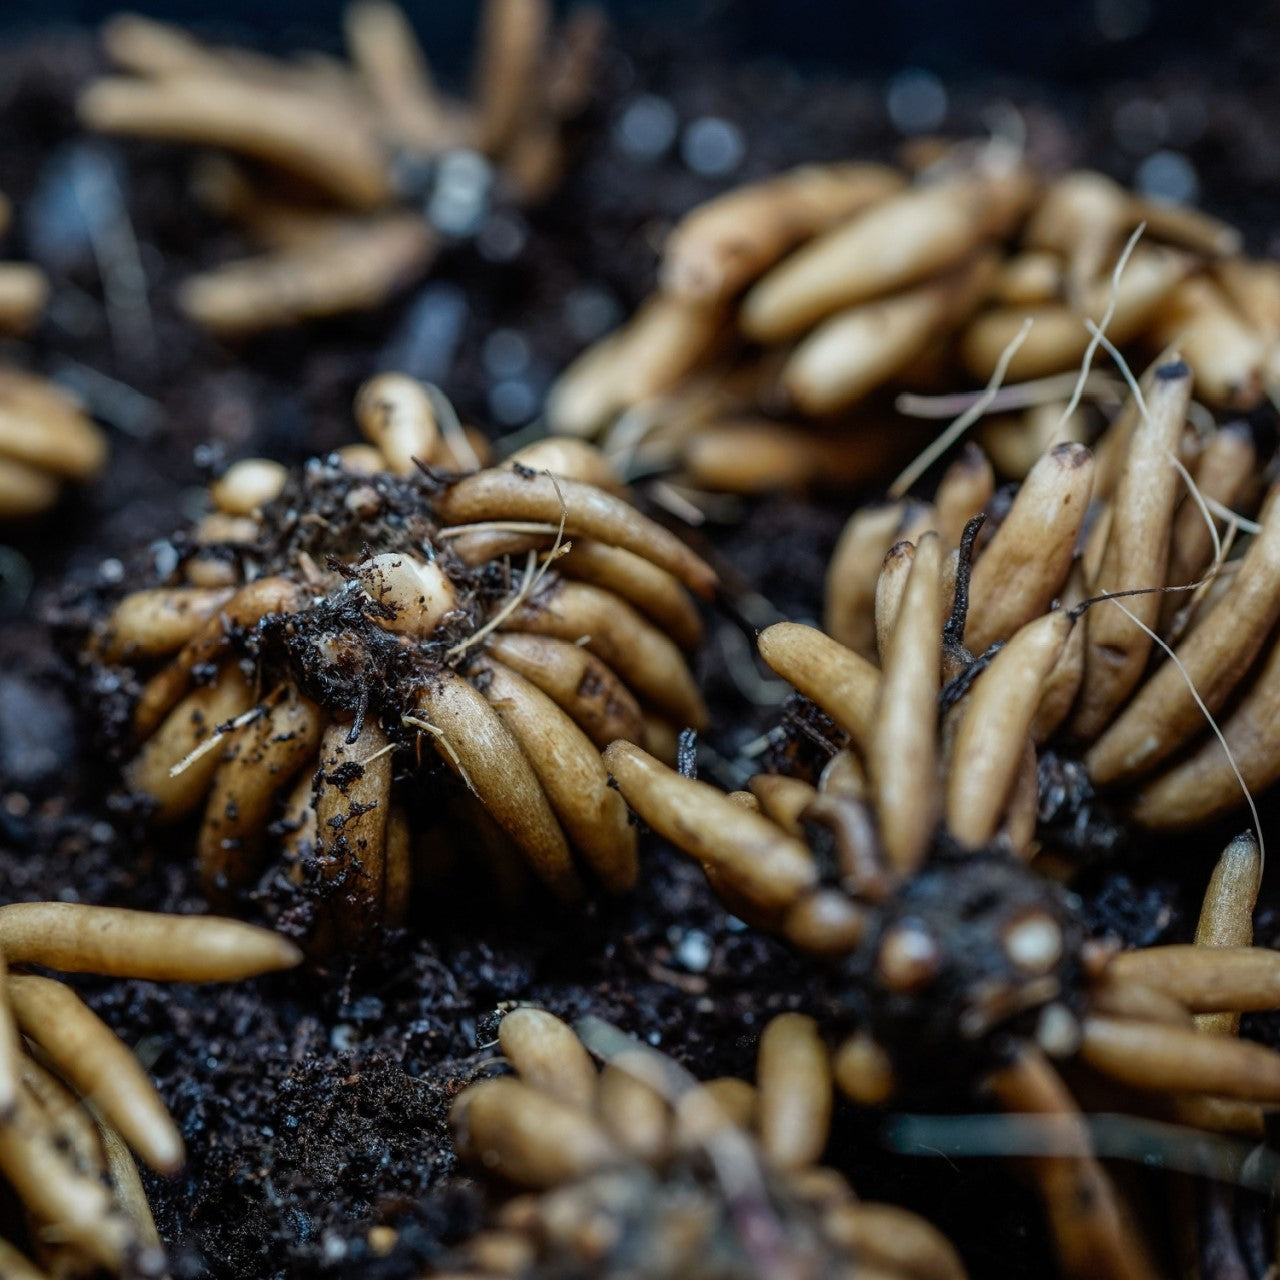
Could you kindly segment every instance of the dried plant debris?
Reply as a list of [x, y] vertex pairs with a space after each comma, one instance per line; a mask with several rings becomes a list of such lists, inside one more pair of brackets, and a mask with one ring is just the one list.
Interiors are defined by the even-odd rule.
[[357, 416], [371, 444], [311, 462], [296, 475], [261, 460], [237, 464], [211, 488], [215, 509], [181, 540], [175, 562], [154, 583], [120, 598], [99, 619], [82, 654], [88, 686], [131, 697], [118, 725], [126, 785], [161, 824], [203, 809], [197, 851], [205, 890], [221, 901], [255, 883], [277, 855], [304, 896], [292, 925], [318, 946], [360, 947], [407, 915], [413, 881], [426, 892], [479, 861], [488, 863], [505, 895], [519, 896], [526, 868], [563, 900], [583, 893], [583, 871], [611, 892], [628, 888], [636, 879], [635, 842], [621, 799], [608, 786], [599, 748], [620, 735], [670, 755], [679, 730], [705, 723], [705, 708], [684, 660], [702, 626], [687, 589], [709, 594], [715, 575], [685, 544], [630, 506], [595, 450], [577, 441], [542, 440], [500, 467], [459, 472], [466, 436], [442, 434], [428, 390], [401, 375], [380, 375], [358, 393]]
[[[555, 431], [607, 438], [605, 446], [644, 472], [665, 468], [694, 488], [735, 492], [844, 486], [881, 477], [926, 438], [930, 427], [917, 419], [945, 413], [952, 397], [910, 396], [895, 409], [891, 392], [952, 393], [997, 374], [1014, 384], [994, 406], [1019, 410], [991, 423], [992, 449], [1009, 475], [1022, 476], [1060, 415], [1091, 337], [1086, 322], [1103, 322], [1114, 342], [1143, 360], [1175, 341], [1195, 374], [1198, 395], [1213, 412], [1253, 409], [1272, 385], [1280, 324], [1280, 264], [1243, 260], [1236, 230], [1196, 210], [1142, 199], [1099, 174], [1080, 170], [1044, 180], [1009, 141], [997, 137], [986, 143], [914, 143], [903, 169], [872, 163], [809, 166], [729, 192], [690, 212], [671, 232], [662, 255], [660, 287], [629, 323], [584, 353], [553, 389], [547, 413]], [[1115, 401], [1118, 379], [1096, 373], [1086, 385], [1090, 400]], [[1066, 424], [1066, 439], [1087, 439], [1091, 415], [1078, 409]]]
[[[1276, 701], [1280, 687], [1280, 514], [1265, 476], [1270, 450], [1246, 423], [1194, 430], [1192, 372], [1176, 356], [1156, 365], [1092, 451], [1079, 443], [1058, 443], [1041, 456], [1017, 491], [993, 495], [992, 470], [980, 452], [970, 449], [945, 472], [933, 504], [907, 500], [863, 509], [850, 520], [830, 566], [825, 624], [832, 635], [865, 657], [881, 655], [922, 538], [936, 536], [944, 565], [944, 597], [953, 587], [964, 523], [979, 512], [990, 513], [975, 545], [963, 644], [1001, 670], [1024, 670], [1031, 699], [1028, 733], [1053, 775], [1058, 839], [1070, 843], [1072, 795], [1082, 802], [1099, 792], [1144, 827], [1180, 829], [1241, 808], [1248, 795], [1280, 778]], [[1001, 728], [974, 715], [965, 721], [966, 751], [979, 757], [980, 738]], [[967, 771], [954, 785], [980, 788], [981, 777]], [[1054, 755], [1082, 761], [1083, 772], [1051, 762]], [[1094, 600], [1078, 619], [1071, 609]]]
[[[524, 1191], [505, 1202], [490, 1226], [459, 1249], [454, 1277], [626, 1276], [658, 1280], [680, 1277], [844, 1276], [848, 1280], [963, 1280], [964, 1268], [950, 1244], [922, 1219], [896, 1206], [859, 1201], [841, 1175], [817, 1163], [825, 1146], [833, 1096], [827, 1050], [812, 1019], [792, 1013], [771, 1021], [761, 1037], [757, 1085], [729, 1077], [699, 1085], [670, 1059], [595, 1019], [580, 1024], [579, 1033], [541, 1008], [521, 1007], [506, 1014], [499, 1028], [499, 1047], [513, 1073], [465, 1087], [453, 1105], [452, 1124], [460, 1153], [487, 1176]], [[591, 1054], [606, 1059], [598, 1071]]]
[[85, 90], [78, 105], [83, 123], [101, 131], [183, 142], [218, 150], [197, 170], [197, 194], [264, 248], [264, 256], [227, 264], [191, 278], [182, 289], [181, 306], [196, 322], [223, 334], [245, 334], [344, 312], [374, 308], [425, 275], [442, 243], [479, 232], [496, 206], [537, 203], [555, 188], [566, 160], [562, 127], [583, 108], [590, 95], [602, 23], [595, 9], [577, 10], [557, 31], [546, 0], [490, 0], [483, 15], [473, 97], [455, 103], [438, 92], [405, 14], [388, 0], [359, 0], [347, 10], [348, 64], [315, 54], [281, 62], [243, 50], [208, 48], [176, 28], [131, 15], [117, 17], [103, 30], [107, 53], [123, 74], [98, 80]]
[[293, 944], [265, 930], [236, 921], [40, 901], [0, 906], [0, 1176], [14, 1200], [3, 1210], [0, 1243], [0, 1274], [20, 1280], [49, 1276], [158, 1276], [164, 1274], [164, 1256], [131, 1149], [159, 1174], [174, 1174], [184, 1161], [183, 1139], [139, 1062], [68, 985], [28, 971], [29, 967], [163, 981], [226, 982], [294, 966], [302, 957]]
[[[55, 505], [65, 481], [90, 481], [102, 468], [107, 458], [105, 438], [70, 394], [41, 377], [10, 367], [0, 365], [0, 521], [35, 515]], [[22, 334], [35, 324], [44, 308], [49, 288], [42, 270], [28, 263], [0, 262], [0, 334]], [[0, 234], [7, 228], [12, 214], [7, 200], [0, 196]]]

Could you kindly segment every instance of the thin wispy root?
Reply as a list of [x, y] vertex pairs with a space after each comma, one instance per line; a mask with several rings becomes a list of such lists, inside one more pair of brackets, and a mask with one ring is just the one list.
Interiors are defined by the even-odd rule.
[[174, 1174], [184, 1162], [183, 1139], [135, 1056], [68, 986], [51, 978], [17, 971], [27, 967], [153, 980], [228, 981], [293, 967], [303, 958], [295, 946], [271, 932], [236, 921], [47, 902], [0, 906], [0, 1174], [26, 1216], [25, 1237], [11, 1243], [0, 1240], [0, 1271], [9, 1276], [163, 1275], [166, 1263], [129, 1148], [160, 1174]]
[[500, 466], [462, 471], [458, 428], [442, 423], [438, 393], [399, 374], [382, 374], [359, 391], [355, 413], [369, 444], [313, 461], [296, 474], [257, 459], [235, 464], [209, 490], [214, 508], [183, 541], [185, 557], [170, 577], [120, 597], [85, 640], [84, 661], [88, 678], [101, 665], [139, 689], [125, 753], [124, 783], [160, 824], [203, 810], [196, 848], [205, 890], [224, 903], [266, 875], [303, 902], [289, 914], [310, 948], [360, 949], [406, 918], [414, 881], [438, 885], [476, 861], [454, 855], [475, 836], [492, 871], [518, 896], [525, 869], [566, 902], [576, 901], [591, 883], [619, 893], [636, 881], [635, 835], [601, 762], [599, 749], [620, 735], [654, 746], [706, 721], [706, 709], [685, 661], [702, 628], [690, 591], [711, 595], [716, 575], [676, 537], [632, 507], [597, 449], [578, 441], [542, 440]]
[[646, 1274], [696, 1277], [733, 1273], [781, 1277], [836, 1276], [851, 1280], [963, 1280], [963, 1266], [949, 1243], [922, 1219], [897, 1207], [859, 1201], [841, 1175], [818, 1164], [826, 1144], [833, 1092], [828, 1053], [811, 1018], [782, 1014], [766, 1027], [760, 1041], [757, 1083], [725, 1078], [699, 1084], [672, 1060], [606, 1023], [587, 1018], [573, 1029], [543, 1009], [522, 1006], [505, 1014], [497, 1044], [512, 1074], [471, 1084], [458, 1095], [450, 1116], [459, 1153], [489, 1177], [521, 1190], [495, 1214], [490, 1226], [458, 1249], [449, 1275], [459, 1278], [590, 1273], [604, 1277], [633, 1274], [634, 1258], [644, 1257]]
[[427, 273], [444, 239], [480, 230], [496, 202], [532, 204], [551, 194], [565, 166], [564, 125], [583, 108], [591, 93], [603, 24], [597, 10], [579, 9], [557, 30], [544, 0], [490, 0], [484, 7], [474, 95], [467, 103], [447, 100], [436, 88], [412, 28], [400, 8], [386, 0], [355, 0], [345, 15], [349, 64], [320, 57], [286, 63], [242, 50], [202, 46], [179, 29], [133, 15], [117, 16], [103, 30], [106, 52], [122, 74], [100, 78], [85, 89], [78, 104], [81, 120], [92, 129], [219, 149], [198, 171], [195, 191], [204, 203], [239, 226], [263, 253], [187, 279], [178, 302], [194, 320], [218, 333], [240, 335], [379, 305]]
[[[1114, 402], [1118, 380], [1091, 368], [1103, 342], [1088, 326], [1095, 324], [1131, 355], [1176, 345], [1194, 372], [1199, 396], [1214, 414], [1253, 409], [1264, 403], [1280, 333], [1280, 271], [1243, 259], [1237, 231], [1197, 210], [1153, 203], [1092, 172], [1038, 175], [1013, 141], [998, 137], [935, 149], [923, 164], [907, 157], [901, 169], [870, 162], [807, 166], [737, 188], [693, 210], [673, 229], [663, 250], [658, 289], [628, 323], [584, 352], [555, 385], [547, 408], [553, 430], [604, 439], [636, 475], [660, 469], [697, 491], [840, 488], [887, 478], [911, 461], [896, 490], [903, 493], [964, 432], [980, 423], [981, 439], [1005, 473], [1020, 480], [1045, 447], [1068, 440], [1086, 442], [1101, 425], [1095, 402]], [[960, 416], [937, 441], [920, 418]]]

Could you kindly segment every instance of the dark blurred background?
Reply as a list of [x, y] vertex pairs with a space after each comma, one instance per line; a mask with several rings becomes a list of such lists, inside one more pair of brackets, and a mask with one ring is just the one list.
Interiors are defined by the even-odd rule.
[[[775, 54], [804, 65], [873, 72], [914, 65], [950, 77], [998, 72], [1075, 85], [1152, 71], [1168, 63], [1216, 64], [1232, 75], [1249, 75], [1251, 48], [1239, 31], [1257, 28], [1280, 9], [1274, 0], [1236, 0], [1209, 6], [1198, 0], [1035, 0], [1017, 5], [1006, 0], [882, 0], [878, 3], [838, 0], [604, 0], [604, 5], [623, 26], [643, 26], [660, 19], [675, 19], [693, 40], [711, 38], [728, 51], [749, 55]], [[119, 0], [0, 0], [0, 26], [19, 29], [64, 22], [93, 25], [121, 7], [180, 22], [214, 37], [252, 42], [269, 48], [338, 47], [342, 0], [157, 0], [130, 5]], [[479, 6], [476, 0], [404, 0], [431, 58], [442, 66], [469, 46]]]

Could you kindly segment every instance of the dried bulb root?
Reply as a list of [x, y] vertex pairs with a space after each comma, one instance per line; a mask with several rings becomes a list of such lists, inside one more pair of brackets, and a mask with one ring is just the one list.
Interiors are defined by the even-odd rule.
[[[666, 241], [657, 289], [628, 322], [578, 356], [550, 393], [547, 415], [557, 431], [603, 436], [608, 447], [642, 467], [668, 468], [675, 483], [728, 494], [862, 486], [887, 478], [915, 424], [905, 415], [942, 416], [946, 402], [981, 415], [1001, 400], [1021, 409], [989, 424], [984, 436], [1006, 472], [1021, 478], [1049, 445], [1088, 441], [1096, 415], [1090, 401], [1114, 398], [1115, 379], [1088, 371], [1075, 392], [1074, 372], [1097, 351], [1088, 325], [1105, 323], [1107, 338], [1133, 357], [1176, 343], [1214, 411], [1260, 407], [1280, 332], [1280, 291], [1265, 264], [1244, 263], [1236, 230], [1196, 210], [1162, 205], [1135, 196], [1100, 174], [1076, 171], [1042, 183], [1021, 154], [1000, 140], [935, 147], [929, 163], [901, 171], [857, 163], [802, 168], [732, 190], [687, 214]], [[981, 396], [919, 396], [951, 390], [961, 365], [982, 381], [1046, 380]], [[895, 416], [884, 409], [890, 390], [902, 391]]]
[[[165, 583], [123, 597], [93, 630], [84, 651], [86, 669], [105, 666], [139, 692], [123, 779], [152, 819], [167, 823], [204, 807], [197, 845], [205, 891], [229, 901], [263, 878], [301, 899], [289, 926], [314, 949], [362, 949], [409, 911], [416, 866], [429, 881], [446, 871], [420, 814], [448, 812], [463, 832], [472, 821], [511, 902], [534, 889], [521, 864], [567, 902], [582, 896], [585, 879], [613, 894], [633, 887], [637, 874], [635, 835], [598, 753], [620, 737], [672, 754], [681, 728], [703, 725], [707, 713], [685, 658], [703, 631], [688, 585], [710, 594], [716, 576], [693, 551], [633, 507], [599, 451], [584, 442], [549, 439], [506, 465], [459, 474], [452, 465], [462, 448], [456, 418], [436, 392], [399, 375], [381, 374], [360, 391], [356, 414], [368, 440], [349, 468], [342, 454], [312, 461], [298, 475], [252, 459], [238, 464], [218, 484], [219, 516], [250, 526], [230, 545], [201, 540]], [[211, 586], [204, 557], [222, 554], [223, 578]]]
[[[565, 168], [564, 124], [589, 98], [599, 47], [599, 19], [578, 15], [556, 33], [544, 0], [489, 0], [484, 10], [472, 100], [458, 103], [439, 94], [408, 19], [394, 4], [371, 0], [350, 5], [345, 24], [351, 66], [340, 66], [318, 56], [286, 62], [241, 50], [207, 48], [172, 27], [129, 16], [107, 25], [103, 43], [122, 75], [100, 77], [80, 93], [80, 121], [98, 131], [218, 149], [256, 167], [250, 180], [228, 161], [205, 167], [196, 192], [267, 251], [190, 277], [179, 289], [179, 303], [191, 318], [216, 333], [235, 338], [335, 314], [378, 307], [428, 272], [443, 236], [471, 233], [484, 222], [493, 199], [526, 203], [548, 196]], [[448, 191], [450, 172], [481, 188], [468, 223], [439, 193]]]
[[[923, 1220], [901, 1209], [859, 1202], [841, 1175], [816, 1163], [826, 1143], [833, 1084], [826, 1051], [812, 1019], [790, 1013], [773, 1019], [759, 1043], [758, 1086], [727, 1077], [699, 1085], [669, 1059], [607, 1025], [588, 1018], [574, 1030], [544, 1010], [522, 1007], [506, 1012], [499, 1029], [499, 1044], [516, 1076], [469, 1083], [456, 1098], [450, 1119], [459, 1151], [485, 1174], [530, 1190], [507, 1201], [487, 1227], [460, 1247], [456, 1275], [471, 1277], [578, 1271], [589, 1264], [594, 1274], [612, 1275], [630, 1267], [638, 1247], [655, 1274], [688, 1274], [714, 1255], [735, 1271], [756, 1273], [753, 1237], [732, 1226], [735, 1205], [747, 1197], [768, 1214], [771, 1257], [802, 1274], [863, 1274], [893, 1280], [963, 1280], [964, 1269], [951, 1245]], [[591, 1055], [605, 1059], [599, 1074]]]

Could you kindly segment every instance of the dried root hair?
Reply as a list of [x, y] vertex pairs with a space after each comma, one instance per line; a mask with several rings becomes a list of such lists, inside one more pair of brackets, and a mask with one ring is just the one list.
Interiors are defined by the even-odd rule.
[[[166, 581], [123, 595], [100, 618], [83, 647], [84, 664], [136, 689], [123, 748], [125, 785], [159, 824], [202, 813], [196, 843], [203, 885], [220, 902], [282, 871], [287, 894], [300, 897], [297, 928], [316, 949], [365, 947], [408, 916], [413, 878], [434, 882], [446, 858], [425, 815], [486, 813], [486, 839], [506, 867], [526, 867], [561, 899], [573, 902], [592, 883], [616, 893], [632, 887], [637, 873], [634, 832], [601, 762], [600, 749], [619, 736], [652, 743], [704, 724], [706, 711], [684, 656], [699, 641], [702, 623], [689, 593], [711, 594], [716, 576], [683, 542], [633, 507], [596, 449], [579, 441], [544, 440], [502, 466], [459, 471], [465, 438], [436, 392], [401, 375], [382, 374], [360, 389], [355, 415], [377, 458], [313, 460], [299, 475], [258, 459], [235, 464], [210, 488], [215, 508], [184, 541], [182, 563]], [[227, 574], [211, 586], [211, 562]]]

